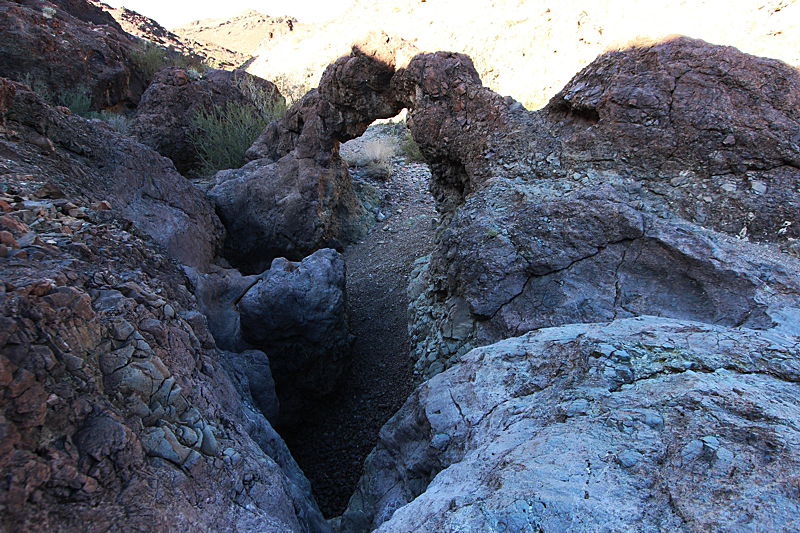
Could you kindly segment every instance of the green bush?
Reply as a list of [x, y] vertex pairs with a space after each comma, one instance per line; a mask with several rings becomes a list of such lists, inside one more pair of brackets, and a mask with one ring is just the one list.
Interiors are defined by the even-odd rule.
[[85, 118], [97, 118], [97, 113], [92, 110], [92, 100], [86, 89], [74, 88], [75, 89], [63, 90], [58, 93], [57, 104], [68, 108], [73, 114], [81, 116]]
[[400, 142], [400, 147], [410, 161], [420, 162], [424, 162], [425, 159], [411, 133], [410, 130], [406, 129]]
[[157, 71], [166, 66], [175, 66], [193, 70], [201, 73], [210, 69], [198, 56], [187, 56], [176, 51], [167, 49], [161, 46], [146, 40], [142, 39], [133, 54], [131, 58], [138, 71], [144, 76], [144, 81], [149, 84]]
[[257, 110], [252, 104], [246, 103], [229, 102], [224, 106], [215, 106], [210, 109], [203, 110], [193, 117], [191, 138], [201, 163], [198, 173], [203, 176], [210, 176], [222, 169], [239, 168], [244, 164], [246, 151], [271, 121], [280, 117], [286, 105], [279, 101], [275, 105]]

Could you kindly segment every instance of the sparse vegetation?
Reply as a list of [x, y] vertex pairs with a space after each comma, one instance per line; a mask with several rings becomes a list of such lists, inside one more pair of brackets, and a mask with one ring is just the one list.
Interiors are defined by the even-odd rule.
[[134, 53], [131, 58], [137, 69], [144, 77], [148, 85], [157, 71], [166, 66], [176, 66], [202, 73], [210, 69], [199, 56], [188, 56], [172, 49], [168, 49], [146, 40], [141, 39], [137, 49]]
[[346, 152], [342, 156], [349, 166], [353, 166], [363, 168], [370, 177], [384, 179], [390, 179], [392, 172], [392, 159], [397, 153], [397, 145], [392, 137], [381, 136], [365, 140], [358, 150]]
[[86, 88], [75, 88], [59, 91], [55, 104], [68, 108], [73, 114], [81, 116], [85, 118], [97, 118], [97, 113], [92, 110], [92, 100]]
[[410, 130], [406, 128], [400, 142], [400, 148], [409, 161], [418, 162], [424, 162], [425, 159], [421, 152], [419, 147], [413, 137]]
[[270, 78], [271, 80], [276, 85], [286, 101], [287, 107], [290, 107], [304, 96], [312, 88], [305, 82], [297, 82], [291, 79], [285, 74], [281, 74]]
[[225, 105], [203, 110], [193, 117], [191, 137], [201, 163], [198, 172], [204, 176], [210, 176], [222, 169], [237, 168], [244, 164], [246, 151], [270, 122], [283, 116], [286, 111], [286, 103], [279, 99], [275, 99], [267, 91], [253, 83], [251, 78], [243, 77], [238, 84], [251, 103], [229, 102]]

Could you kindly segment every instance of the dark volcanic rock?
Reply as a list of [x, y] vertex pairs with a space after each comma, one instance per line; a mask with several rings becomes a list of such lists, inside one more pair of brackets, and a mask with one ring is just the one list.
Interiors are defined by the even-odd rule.
[[574, 170], [611, 168], [641, 182], [651, 193], [669, 198], [669, 209], [679, 217], [734, 235], [742, 231], [753, 240], [774, 242], [800, 236], [800, 228], [793, 222], [800, 207], [794, 185], [800, 166], [800, 78], [797, 70], [779, 61], [746, 55], [733, 48], [716, 46], [686, 38], [676, 38], [661, 44], [605, 54], [578, 74], [549, 104], [543, 114], [564, 141], [561, 164]]
[[112, 18], [94, 6], [79, 0], [49, 2], [37, 0], [14, 2], [3, 0], [0, 4], [0, 76], [32, 84], [40, 91], [49, 93], [57, 98], [66, 93], [84, 94], [90, 97], [94, 109], [129, 108], [136, 106], [147, 84], [131, 65], [132, 52], [134, 44], [129, 37]]
[[382, 34], [373, 34], [364, 43], [354, 46], [350, 56], [338, 60], [325, 71], [317, 90], [312, 90], [294, 105], [282, 120], [271, 123], [248, 151], [246, 156], [253, 161], [238, 170], [219, 172], [209, 193], [228, 232], [224, 253], [233, 263], [250, 272], [261, 272], [276, 257], [298, 260], [318, 249], [326, 247], [340, 248], [364, 234], [369, 217], [355, 195], [347, 168], [338, 152], [339, 144], [362, 134], [374, 119], [394, 117], [405, 105], [402, 95], [393, 84], [396, 58], [408, 54], [409, 47], [401, 41], [393, 40]]
[[149, 235], [174, 257], [184, 263], [204, 270], [214, 257], [223, 237], [223, 230], [206, 197], [187, 180], [177, 173], [169, 160], [127, 137], [119, 134], [100, 121], [88, 121], [60, 108], [51, 108], [36, 94], [20, 84], [4, 83], [1, 87], [0, 108], [5, 108], [0, 124], [4, 124], [0, 141], [3, 157], [0, 167], [1, 173], [42, 177], [58, 185], [73, 196], [85, 198], [88, 202], [108, 200], [114, 214], [129, 219], [141, 231]]
[[207, 72], [198, 79], [191, 79], [184, 68], [170, 67], [159, 71], [144, 94], [137, 108], [135, 120], [132, 127], [132, 133], [139, 141], [171, 159], [182, 174], [195, 170], [200, 162], [191, 138], [198, 133], [192, 122], [193, 117], [202, 111], [218, 107], [223, 110], [230, 104], [249, 106], [253, 114], [259, 112], [250, 96], [252, 90], [259, 91], [276, 102], [282, 98], [276, 86], [270, 82], [240, 71], [231, 72], [218, 70]]
[[282, 421], [296, 423], [308, 401], [322, 397], [333, 390], [348, 360], [352, 346], [352, 338], [347, 321], [344, 259], [333, 249], [324, 249], [316, 252], [299, 263], [293, 263], [281, 258], [275, 260], [270, 269], [257, 284], [247, 291], [238, 303], [243, 339], [267, 353], [281, 404]]
[[[181, 269], [144, 240], [125, 230], [119, 222], [101, 217], [104, 211], [76, 209], [79, 199], [35, 200], [24, 190], [29, 181], [8, 180], [3, 187], [4, 214], [0, 221], [17, 245], [0, 253], [0, 465], [0, 519], [4, 532], [143, 530], [158, 532], [223, 531], [325, 532], [330, 530], [310, 496], [310, 486], [263, 415], [244, 403], [219, 361], [221, 357], [185, 285]], [[13, 198], [4, 195], [13, 188]]]

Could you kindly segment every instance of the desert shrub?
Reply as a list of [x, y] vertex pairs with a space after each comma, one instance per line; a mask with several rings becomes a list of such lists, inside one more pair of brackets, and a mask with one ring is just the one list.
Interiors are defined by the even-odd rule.
[[31, 74], [29, 71], [21, 81], [27, 85], [42, 98], [42, 99], [51, 104], [56, 104], [56, 99], [53, 92], [47, 83]]
[[368, 139], [359, 144], [358, 148], [342, 153], [342, 157], [348, 165], [362, 168], [368, 176], [376, 178], [387, 179], [391, 177], [392, 171], [392, 159], [397, 153], [397, 145], [392, 136], [380, 136]]
[[[246, 151], [268, 124], [279, 116], [270, 113], [269, 108], [258, 110], [250, 103], [228, 102], [224, 107], [219, 105], [201, 111], [193, 117], [191, 139], [201, 163], [198, 172], [204, 176], [210, 176], [222, 169], [239, 168], [244, 164]], [[285, 106], [279, 105], [272, 108], [276, 114], [285, 111]]]
[[283, 117], [288, 108], [286, 99], [275, 98], [273, 93], [257, 83], [255, 77], [247, 75], [243, 75], [237, 80], [236, 85], [242, 93], [263, 116], [268, 117], [273, 120]]
[[99, 112], [98, 117], [96, 117], [112, 126], [118, 132], [125, 135], [131, 135], [131, 120], [123, 114], [115, 113], [104, 110]]
[[299, 81], [290, 79], [288, 75], [284, 74], [279, 74], [279, 75], [271, 77], [271, 81], [276, 85], [281, 93], [285, 97], [287, 107], [290, 107], [304, 96], [311, 88], [307, 82]]
[[92, 101], [91, 97], [86, 89], [76, 88], [59, 91], [57, 98], [57, 104], [68, 108], [73, 114], [81, 116], [85, 118], [97, 118], [97, 113], [92, 110]]
[[425, 159], [411, 133], [411, 131], [406, 128], [400, 140], [400, 150], [404, 153], [408, 160], [418, 162], [424, 162]]
[[166, 66], [175, 66], [184, 68], [194, 70], [200, 73], [205, 72], [210, 68], [197, 56], [188, 56], [174, 50], [169, 50], [161, 46], [146, 40], [141, 39], [137, 47], [132, 54], [131, 59], [137, 70], [143, 75], [145, 83], [149, 84], [157, 71]]

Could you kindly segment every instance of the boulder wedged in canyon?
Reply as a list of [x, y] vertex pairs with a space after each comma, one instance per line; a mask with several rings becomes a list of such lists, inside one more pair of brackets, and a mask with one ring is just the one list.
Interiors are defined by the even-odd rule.
[[[192, 79], [185, 69], [177, 67], [169, 67], [158, 71], [138, 104], [131, 134], [139, 141], [172, 160], [178, 170], [184, 174], [197, 169], [201, 162], [192, 139], [199, 134], [193, 122], [194, 117], [203, 111], [209, 112], [216, 107], [223, 112], [232, 104], [245, 107], [253, 114], [264, 112], [255, 105], [269, 105], [270, 101], [277, 104], [283, 100], [276, 86], [272, 83], [241, 71], [232, 72], [216, 70], [205, 73], [197, 79]], [[258, 104], [252, 100], [254, 96], [264, 98]]]
[[710, 528], [743, 531], [796, 529], [800, 507], [790, 490], [800, 458], [795, 443], [800, 436], [792, 421], [800, 414], [798, 336], [645, 316], [597, 324], [575, 324], [543, 329], [471, 351], [459, 365], [421, 385], [402, 408], [382, 429], [379, 443], [368, 459], [359, 487], [343, 517], [341, 532], [465, 531], [598, 531], [608, 529], [647, 531], [701, 531]]
[[80, 198], [36, 199], [24, 187], [34, 185], [30, 180], [4, 182], [0, 263], [0, 381], [4, 392], [0, 399], [0, 477], [3, 481], [0, 510], [4, 531], [17, 532], [85, 530], [156, 531], [330, 531], [310, 494], [310, 486], [263, 415], [246, 404], [220, 364], [220, 354], [188, 289], [181, 269], [145, 237], [138, 237], [129, 225], [104, 216], [103, 206], [79, 208]]
[[49, 106], [35, 93], [22, 84], [4, 81], [0, 86], [2, 117], [0, 125], [3, 160], [0, 164], [2, 174], [27, 175], [50, 182], [71, 196], [86, 199], [86, 204], [107, 200], [113, 214], [129, 219], [137, 229], [149, 235], [171, 255], [185, 264], [205, 270], [223, 243], [224, 230], [206, 196], [177, 172], [171, 162], [154, 151], [117, 132], [98, 120], [91, 121], [72, 115], [64, 108]]
[[240, 169], [218, 172], [209, 194], [228, 233], [223, 253], [234, 265], [247, 272], [262, 272], [277, 256], [297, 261], [318, 249], [327, 247], [340, 249], [347, 243], [356, 241], [366, 231], [369, 215], [356, 197], [346, 165], [337, 152], [339, 144], [362, 134], [375, 119], [392, 117], [405, 107], [403, 94], [393, 84], [397, 56], [403, 58], [411, 53], [409, 47], [400, 41], [376, 32], [354, 47], [351, 56], [338, 59], [326, 70], [317, 89], [309, 92], [292, 107], [283, 118], [270, 124], [246, 153], [251, 162]]
[[242, 338], [267, 354], [280, 402], [281, 419], [285, 422], [297, 423], [302, 417], [302, 412], [311, 402], [319, 400], [334, 389], [349, 359], [352, 349], [353, 338], [347, 322], [344, 260], [341, 254], [332, 249], [321, 249], [297, 264], [278, 257], [256, 284], [245, 293], [238, 302]]
[[81, 95], [91, 98], [92, 108], [97, 110], [110, 108], [127, 109], [136, 106], [147, 84], [131, 61], [135, 45], [133, 41], [109, 15], [87, 2], [27, 0], [23, 2], [4, 1], [0, 2], [0, 76], [33, 84], [58, 98]]
[[332, 249], [321, 249], [299, 262], [291, 262], [283, 258], [276, 258], [269, 269], [257, 275], [242, 276], [236, 269], [223, 269], [212, 266], [206, 274], [194, 268], [184, 268], [197, 301], [197, 309], [207, 317], [208, 327], [218, 346], [225, 350], [225, 363], [246, 394], [251, 395], [255, 403], [270, 421], [289, 425], [299, 423], [304, 410], [333, 391], [350, 359], [353, 341], [348, 321], [344, 261], [342, 255]]

